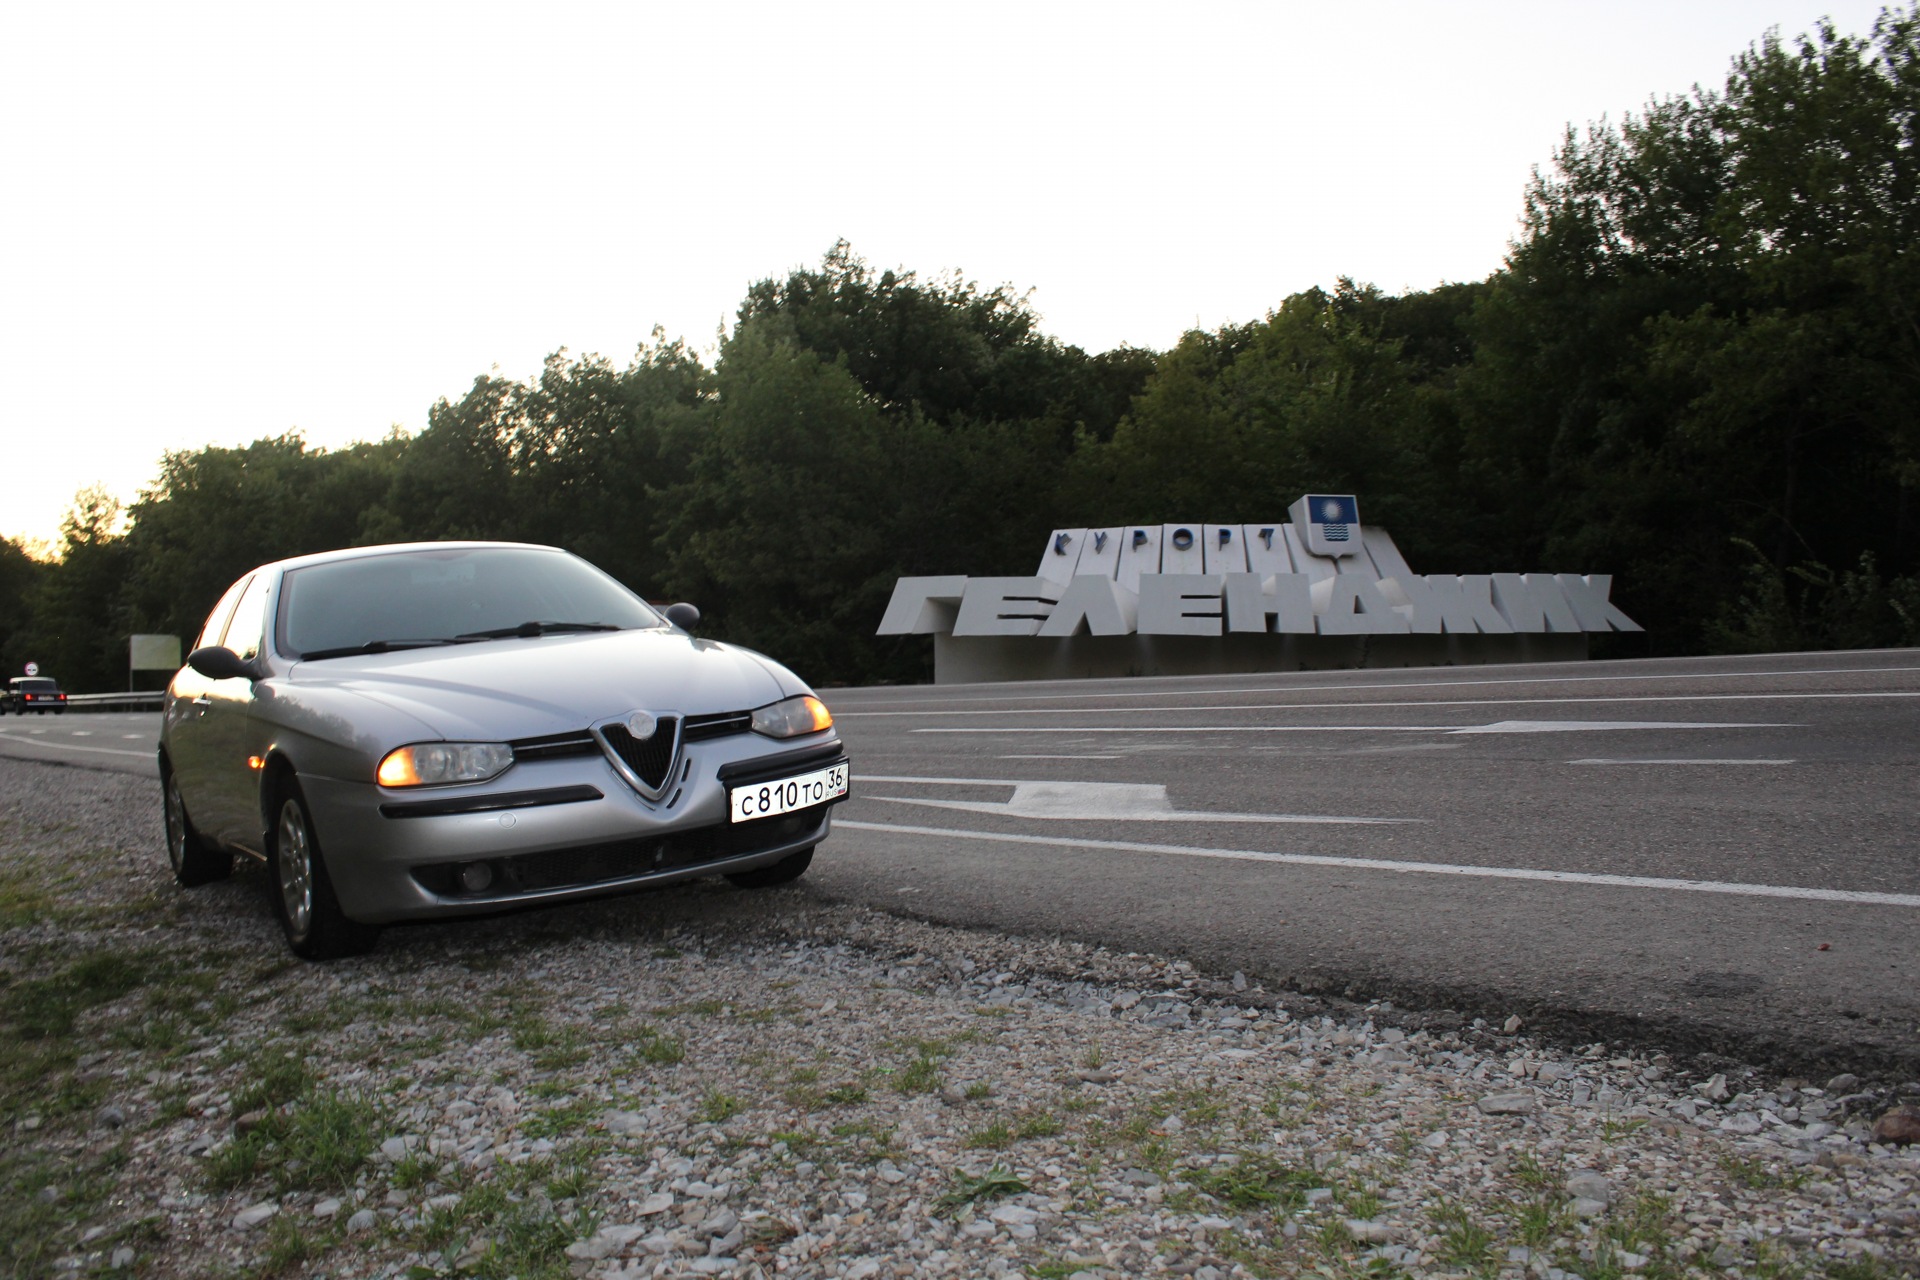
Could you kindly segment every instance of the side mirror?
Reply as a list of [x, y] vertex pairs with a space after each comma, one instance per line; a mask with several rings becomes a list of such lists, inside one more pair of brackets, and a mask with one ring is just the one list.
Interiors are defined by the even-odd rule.
[[201, 675], [214, 680], [241, 678], [252, 679], [255, 674], [251, 664], [245, 661], [231, 650], [222, 646], [206, 646], [192, 651], [187, 658], [187, 665]]
[[689, 603], [682, 602], [669, 605], [663, 613], [669, 623], [684, 631], [691, 632], [698, 626], [701, 614], [697, 607]]

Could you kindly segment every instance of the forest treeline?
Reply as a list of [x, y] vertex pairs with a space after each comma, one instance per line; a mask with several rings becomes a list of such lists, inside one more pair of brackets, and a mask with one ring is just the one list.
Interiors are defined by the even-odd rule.
[[1172, 350], [1087, 352], [1049, 337], [1023, 294], [948, 276], [874, 270], [843, 242], [817, 267], [752, 285], [711, 362], [658, 332], [627, 366], [558, 352], [533, 382], [482, 376], [460, 400], [437, 402], [421, 432], [325, 451], [291, 435], [165, 455], [157, 479], [124, 514], [98, 492], [79, 495], [55, 562], [0, 544], [0, 655], [11, 674], [33, 656], [74, 690], [124, 688], [129, 632], [193, 633], [225, 585], [258, 562], [344, 544], [497, 537], [568, 546], [652, 598], [698, 602], [707, 633], [768, 650], [820, 683], [925, 679], [931, 666], [927, 640], [873, 635], [895, 578], [906, 573], [1031, 573], [1049, 529], [1061, 525], [1274, 519], [1302, 491], [1352, 491], [1422, 572], [1605, 571], [1656, 653], [1920, 644], [1920, 546], [1914, 512], [1920, 447], [1920, 6], [1884, 12], [1871, 34], [1766, 38], [1735, 59], [1724, 86], [1663, 99], [1619, 121], [1571, 131], [1525, 192], [1524, 222], [1503, 269], [1486, 279], [1395, 296], [1349, 282], [1288, 297], [1260, 321], [1187, 334]]

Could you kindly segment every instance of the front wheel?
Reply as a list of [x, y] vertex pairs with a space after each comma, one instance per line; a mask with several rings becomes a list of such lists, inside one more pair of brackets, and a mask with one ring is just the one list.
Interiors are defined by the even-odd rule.
[[809, 867], [813, 857], [813, 847], [808, 847], [767, 866], [746, 871], [726, 874], [726, 878], [735, 885], [744, 888], [766, 888], [787, 884], [799, 878]]
[[231, 875], [233, 863], [232, 854], [215, 848], [197, 832], [188, 815], [175, 777], [169, 769], [163, 783], [163, 815], [169, 859], [174, 877], [181, 886], [190, 887], [225, 879]]
[[366, 953], [374, 946], [381, 930], [349, 919], [340, 908], [311, 819], [297, 783], [289, 779], [279, 788], [270, 844], [270, 890], [290, 948], [304, 959], [325, 960]]

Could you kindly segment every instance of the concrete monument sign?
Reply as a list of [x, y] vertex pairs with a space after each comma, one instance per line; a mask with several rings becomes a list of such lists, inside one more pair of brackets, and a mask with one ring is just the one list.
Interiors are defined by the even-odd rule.
[[1198, 523], [1054, 530], [1033, 577], [913, 577], [899, 579], [877, 634], [934, 634], [936, 682], [1574, 659], [1586, 657], [1589, 633], [1642, 630], [1609, 599], [1611, 576], [1564, 574], [1415, 575], [1384, 529], [1362, 526], [1354, 495], [1309, 494], [1292, 505], [1290, 521], [1240, 525]]

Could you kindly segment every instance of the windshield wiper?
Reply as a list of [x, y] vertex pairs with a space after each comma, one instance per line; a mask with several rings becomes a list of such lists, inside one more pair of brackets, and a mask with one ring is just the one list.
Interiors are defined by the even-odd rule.
[[615, 631], [623, 629], [620, 625], [607, 623], [586, 623], [530, 620], [513, 626], [460, 634], [456, 639], [463, 642], [499, 638], [529, 638], [549, 634], [600, 631]]
[[451, 645], [457, 641], [447, 638], [419, 638], [415, 639], [380, 639], [354, 645], [308, 651], [299, 655], [300, 660], [317, 660], [345, 656], [375, 654], [419, 648]]

